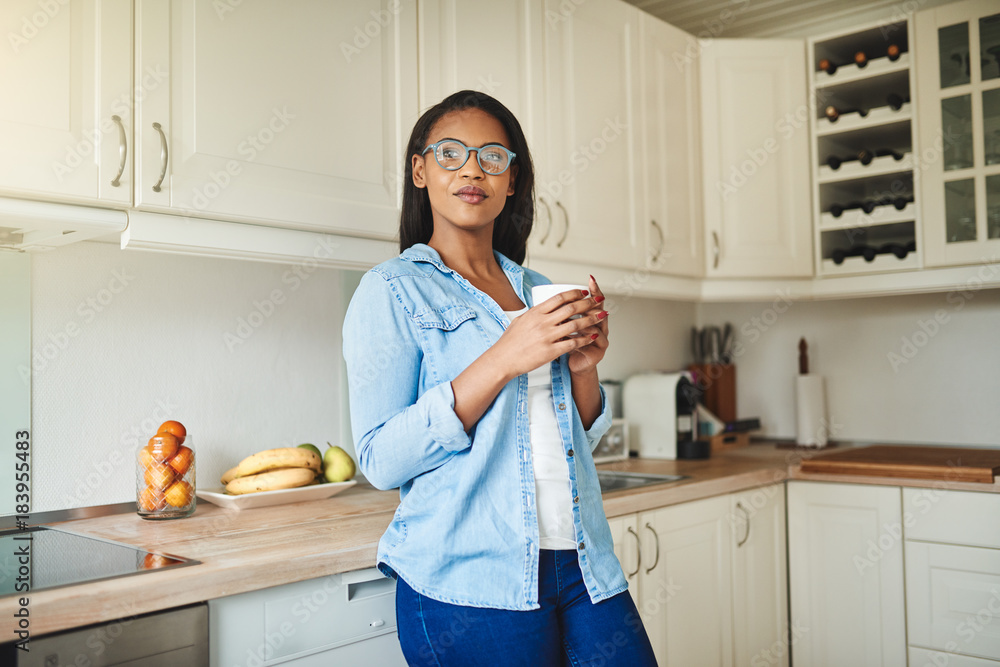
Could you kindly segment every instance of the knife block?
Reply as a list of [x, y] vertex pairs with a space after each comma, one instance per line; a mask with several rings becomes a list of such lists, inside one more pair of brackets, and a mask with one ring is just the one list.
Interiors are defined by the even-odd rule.
[[703, 392], [702, 403], [723, 422], [731, 422], [737, 420], [736, 391], [736, 377], [735, 364], [693, 364], [687, 369], [695, 374], [695, 383]]

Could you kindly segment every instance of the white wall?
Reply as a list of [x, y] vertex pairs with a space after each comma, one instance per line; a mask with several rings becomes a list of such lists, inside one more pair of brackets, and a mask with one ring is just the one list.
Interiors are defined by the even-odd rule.
[[741, 333], [746, 352], [736, 361], [738, 414], [761, 417], [765, 435], [784, 438], [795, 437], [794, 378], [798, 371], [797, 341], [804, 335], [810, 347], [811, 371], [826, 377], [829, 416], [835, 440], [926, 443], [945, 445], [1000, 445], [1000, 344], [1000, 289], [974, 292], [795, 303], [784, 313], [768, 312], [771, 304], [704, 304], [699, 307], [699, 324], [719, 324], [730, 320]]
[[[290, 266], [118, 250], [115, 246], [84, 243], [34, 257], [32, 274], [34, 374], [32, 399], [34, 512], [135, 500], [133, 454], [166, 418], [178, 419], [187, 426], [195, 443], [199, 487], [218, 486], [218, 476], [247, 454], [267, 448], [338, 439], [340, 432], [341, 272], [332, 270], [294, 273]], [[241, 329], [240, 319], [259, 325]]]

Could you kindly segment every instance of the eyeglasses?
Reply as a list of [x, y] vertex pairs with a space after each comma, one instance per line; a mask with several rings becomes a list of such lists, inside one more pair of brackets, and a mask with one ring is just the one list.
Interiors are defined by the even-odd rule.
[[445, 139], [438, 142], [431, 144], [424, 149], [423, 154], [433, 150], [436, 161], [444, 169], [454, 171], [459, 169], [465, 165], [472, 151], [476, 152], [479, 166], [487, 174], [496, 176], [505, 173], [517, 155], [499, 144], [490, 144], [478, 148], [465, 146], [462, 142], [454, 139]]

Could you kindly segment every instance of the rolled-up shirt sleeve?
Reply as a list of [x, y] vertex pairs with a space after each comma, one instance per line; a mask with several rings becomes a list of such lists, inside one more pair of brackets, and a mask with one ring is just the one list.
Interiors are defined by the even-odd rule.
[[347, 311], [343, 332], [343, 341], [348, 380], [352, 432], [360, 470], [372, 485], [380, 489], [395, 488], [423, 473], [438, 467], [458, 452], [470, 447], [471, 441], [454, 409], [454, 394], [450, 382], [443, 382], [419, 394], [422, 351], [415, 335], [412, 321], [389, 283], [377, 272], [368, 272], [362, 279]]
[[603, 386], [599, 385], [602, 404], [602, 408], [601, 412], [589, 429], [585, 430], [587, 441], [591, 451], [595, 449], [601, 439], [611, 427], [612, 411]]

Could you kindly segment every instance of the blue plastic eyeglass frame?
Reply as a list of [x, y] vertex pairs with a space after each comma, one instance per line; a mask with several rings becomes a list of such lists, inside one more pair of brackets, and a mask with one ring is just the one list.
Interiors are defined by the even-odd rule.
[[[499, 176], [506, 172], [514, 162], [516, 154], [500, 144], [489, 144], [479, 147], [469, 147], [459, 140], [447, 138], [434, 143], [427, 146], [422, 153], [424, 156], [428, 151], [432, 150], [436, 161], [441, 168], [451, 171], [456, 171], [464, 166], [471, 155], [472, 151], [476, 151], [477, 162], [484, 173], [494, 176]], [[451, 168], [442, 165], [437, 155], [437, 149], [442, 143], [459, 143], [466, 151], [466, 159], [458, 166]], [[480, 158], [483, 149], [496, 147], [506, 152], [508, 156], [508, 162], [506, 167], [501, 171], [496, 173], [488, 172], [483, 165]]]

